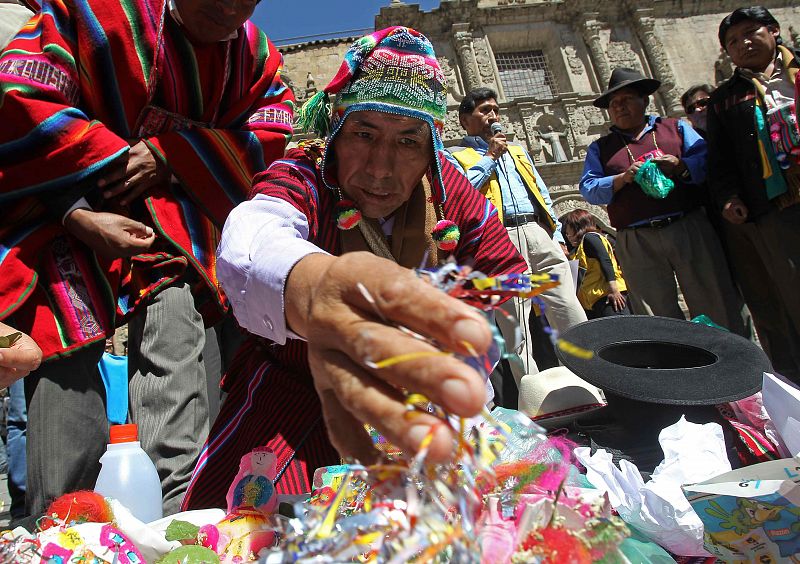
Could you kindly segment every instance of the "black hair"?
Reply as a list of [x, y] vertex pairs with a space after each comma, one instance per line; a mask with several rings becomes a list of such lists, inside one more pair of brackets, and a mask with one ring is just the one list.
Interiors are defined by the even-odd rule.
[[459, 115], [467, 114], [471, 114], [479, 104], [487, 100], [492, 99], [497, 100], [497, 94], [493, 89], [485, 87], [481, 87], [472, 90], [465, 95], [460, 104], [459, 109]]
[[[746, 7], [737, 9], [723, 19], [719, 27], [718, 38], [721, 46], [726, 52], [725, 39], [725, 35], [731, 27], [743, 21], [751, 20], [766, 26], [774, 26], [780, 28], [780, 25], [771, 13], [763, 6], [758, 5], [756, 6]], [[782, 39], [780, 35], [775, 39], [778, 45], [782, 44]]]
[[708, 84], [697, 84], [692, 86], [688, 89], [681, 95], [680, 102], [685, 111], [690, 99], [698, 92], [702, 91], [710, 96], [715, 88]]

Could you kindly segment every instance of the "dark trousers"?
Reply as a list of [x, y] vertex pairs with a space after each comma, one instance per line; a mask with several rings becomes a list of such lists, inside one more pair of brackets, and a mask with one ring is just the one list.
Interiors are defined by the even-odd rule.
[[99, 460], [106, 448], [109, 427], [107, 419], [105, 390], [98, 367], [98, 363], [104, 351], [104, 341], [91, 345], [63, 359], [49, 361], [25, 378], [25, 390], [28, 411], [26, 507], [30, 515], [41, 515], [56, 497], [73, 491], [94, 488], [100, 468]]
[[162, 484], [164, 516], [178, 512], [196, 462], [209, 431], [208, 402], [208, 386], [203, 359], [205, 335], [202, 318], [196, 310], [189, 285], [179, 282], [161, 291], [129, 321], [129, 417], [138, 427], [141, 445], [156, 465]]
[[775, 210], [742, 225], [725, 224], [725, 237], [731, 263], [737, 282], [751, 313], [761, 344], [777, 371], [800, 383], [800, 204], [781, 211]]
[[625, 307], [619, 312], [615, 311], [612, 305], [608, 303], [606, 295], [600, 299], [593, 305], [592, 309], [587, 311], [587, 315], [588, 319], [595, 319], [605, 317], [609, 317], [617, 315], [631, 315], [631, 311], [629, 305], [628, 296], [628, 292], [622, 292], [622, 294], [626, 299]]

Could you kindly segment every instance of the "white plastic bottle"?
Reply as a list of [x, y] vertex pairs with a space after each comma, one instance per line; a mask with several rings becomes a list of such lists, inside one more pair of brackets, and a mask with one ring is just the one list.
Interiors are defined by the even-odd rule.
[[155, 465], [141, 447], [138, 438], [138, 429], [136, 424], [110, 426], [110, 442], [105, 453], [100, 459], [102, 467], [95, 486], [95, 491], [106, 497], [117, 499], [122, 504], [140, 521], [148, 523], [162, 518], [162, 497], [161, 484]]

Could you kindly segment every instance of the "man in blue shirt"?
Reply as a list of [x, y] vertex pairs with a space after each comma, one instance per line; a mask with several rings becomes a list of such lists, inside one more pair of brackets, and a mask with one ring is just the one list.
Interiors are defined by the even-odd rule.
[[[631, 291], [642, 301], [643, 313], [683, 319], [675, 279], [679, 283], [692, 317], [705, 313], [714, 322], [745, 336], [741, 299], [734, 287], [720, 242], [701, 206], [702, 194], [698, 185], [705, 179], [706, 143], [687, 122], [645, 114], [650, 96], [660, 85], [659, 81], [644, 78], [634, 69], [616, 68], [612, 73], [608, 89], [593, 102], [596, 107], [608, 109], [613, 124], [609, 133], [589, 145], [580, 187], [581, 194], [590, 203], [607, 206], [611, 223], [618, 231], [616, 253]], [[673, 181], [675, 187], [663, 198], [652, 197], [644, 192], [639, 182], [646, 182], [636, 175], [644, 163], [651, 159], [661, 172]]]
[[[509, 143], [502, 130], [496, 93], [488, 88], [479, 88], [468, 93], [462, 101], [459, 110], [460, 123], [467, 133], [460, 147], [450, 149], [449, 159], [462, 170], [475, 188], [481, 191], [497, 208], [499, 218], [505, 226], [512, 241], [525, 259], [533, 272], [557, 275], [563, 284], [540, 295], [545, 305], [544, 314], [552, 328], [561, 332], [587, 319], [584, 311], [577, 299], [565, 251], [559, 222], [552, 210], [552, 203], [546, 185], [538, 173], [529, 154], [521, 145]], [[532, 352], [532, 345], [523, 341], [517, 350], [524, 364], [524, 372], [512, 364], [512, 370], [518, 386], [523, 374], [536, 374], [537, 368]], [[530, 300], [518, 300], [516, 314], [522, 322], [530, 318], [531, 306]], [[509, 337], [516, 328], [507, 326], [508, 321], [499, 315], [498, 324], [507, 342], [513, 342]], [[532, 335], [541, 334], [541, 331], [530, 330]], [[540, 322], [535, 318], [531, 318], [531, 324]]]

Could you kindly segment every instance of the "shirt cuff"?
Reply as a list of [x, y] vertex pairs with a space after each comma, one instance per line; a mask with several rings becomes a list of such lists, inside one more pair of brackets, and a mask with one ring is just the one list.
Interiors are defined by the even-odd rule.
[[82, 197], [69, 208], [63, 215], [61, 219], [62, 226], [64, 224], [68, 216], [74, 211], [78, 209], [83, 209], [92, 210], [92, 208], [85, 197]]
[[252, 200], [240, 204], [230, 214], [224, 228], [217, 254], [217, 275], [231, 303], [235, 317], [244, 329], [282, 345], [289, 338], [301, 338], [288, 329], [286, 321], [284, 295], [286, 280], [293, 267], [304, 257], [313, 253], [326, 253], [307, 239], [309, 231], [307, 218], [288, 202], [274, 197], [259, 195]]

